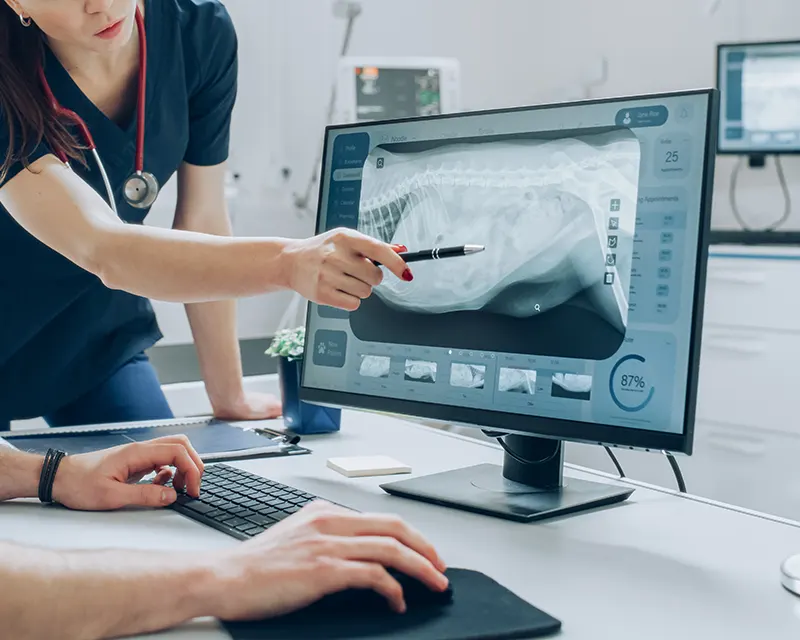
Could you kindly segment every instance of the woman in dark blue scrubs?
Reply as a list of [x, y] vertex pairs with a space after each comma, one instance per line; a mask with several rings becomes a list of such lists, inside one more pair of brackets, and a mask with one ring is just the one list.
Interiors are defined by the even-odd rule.
[[[345, 229], [302, 240], [271, 238], [232, 238], [223, 193], [231, 116], [237, 88], [237, 40], [231, 19], [219, 0], [5, 0], [0, 3], [0, 431], [12, 420], [43, 416], [51, 426], [166, 418], [172, 414], [144, 352], [162, 337], [148, 298], [185, 302], [206, 386], [216, 416], [232, 419], [258, 419], [276, 415], [281, 409], [273, 397], [244, 393], [235, 324], [235, 298], [289, 288], [318, 303], [353, 311], [381, 280], [382, 272], [371, 260], [381, 262], [397, 277], [411, 280], [410, 271], [389, 246]], [[123, 198], [123, 186], [135, 167], [140, 42], [135, 17], [137, 7], [144, 17], [147, 51], [144, 166], [163, 185], [177, 171], [179, 198], [172, 231], [143, 226], [147, 210], [131, 207]], [[82, 118], [93, 136], [115, 196], [118, 218], [107, 203], [102, 175], [74, 126], [55, 111], [38, 76], [40, 65], [57, 102]]]

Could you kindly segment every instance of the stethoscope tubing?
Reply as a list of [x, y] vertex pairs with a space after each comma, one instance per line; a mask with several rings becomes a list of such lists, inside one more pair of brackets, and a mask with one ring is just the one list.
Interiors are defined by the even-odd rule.
[[[138, 179], [147, 184], [144, 169], [145, 123], [147, 68], [147, 44], [145, 26], [143, 17], [137, 6], [135, 17], [140, 40], [139, 49], [139, 63], [137, 109], [137, 128], [136, 151], [134, 168], [136, 172], [127, 179], [126, 184], [134, 179]], [[51, 104], [57, 116], [65, 118], [78, 128], [93, 157], [101, 175], [110, 208], [117, 217], [118, 212], [113, 190], [108, 175], [88, 126], [78, 114], [60, 105], [54, 95], [45, 76], [43, 65], [39, 65], [39, 75], [41, 84], [46, 97]], [[158, 191], [157, 181], [152, 177], [155, 193], [150, 193], [139, 201], [147, 200], [151, 203]], [[61, 162], [69, 164], [66, 154], [58, 149], [55, 153]], [[132, 206], [137, 206], [137, 202], [129, 201]]]

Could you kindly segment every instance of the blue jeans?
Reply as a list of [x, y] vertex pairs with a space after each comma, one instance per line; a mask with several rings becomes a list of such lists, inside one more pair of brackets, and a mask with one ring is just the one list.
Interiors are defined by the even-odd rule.
[[[54, 427], [150, 420], [169, 419], [174, 417], [162, 390], [154, 369], [145, 354], [140, 354], [125, 364], [110, 377], [93, 390], [69, 404], [44, 417], [49, 426]], [[0, 420], [0, 431], [10, 428]]]

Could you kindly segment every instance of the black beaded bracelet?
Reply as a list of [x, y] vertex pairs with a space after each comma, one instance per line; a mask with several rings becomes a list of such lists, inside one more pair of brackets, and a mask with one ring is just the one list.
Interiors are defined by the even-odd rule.
[[39, 501], [44, 502], [46, 493], [45, 489], [46, 483], [46, 479], [51, 460], [55, 450], [49, 449], [45, 455], [42, 466], [40, 475], [38, 491]]
[[53, 503], [52, 491], [57, 471], [62, 460], [66, 454], [62, 451], [56, 450], [54, 454], [49, 475], [48, 474], [46, 489], [46, 503]]
[[38, 492], [39, 500], [43, 503], [52, 503], [52, 490], [57, 470], [63, 458], [66, 454], [61, 450], [48, 449], [43, 462], [40, 478]]

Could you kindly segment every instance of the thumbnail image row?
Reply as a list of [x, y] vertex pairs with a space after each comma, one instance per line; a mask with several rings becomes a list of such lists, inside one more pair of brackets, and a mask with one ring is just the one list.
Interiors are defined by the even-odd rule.
[[[586, 400], [591, 399], [592, 376], [579, 374], [557, 372], [551, 376], [551, 393], [552, 397]], [[501, 392], [534, 395], [536, 391], [537, 371], [528, 369], [501, 367], [498, 379], [497, 390]], [[450, 368], [449, 384], [453, 387], [479, 390], [486, 389], [486, 365], [453, 363]], [[425, 360], [405, 359], [404, 380], [414, 382], [436, 384], [439, 372], [438, 363]], [[388, 378], [390, 373], [391, 358], [387, 356], [362, 355], [359, 372], [361, 376], [375, 379]]]

